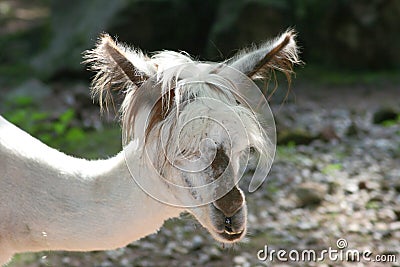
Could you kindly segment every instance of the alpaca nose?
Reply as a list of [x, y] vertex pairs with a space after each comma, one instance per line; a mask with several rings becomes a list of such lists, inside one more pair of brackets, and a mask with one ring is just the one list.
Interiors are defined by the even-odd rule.
[[234, 232], [232, 228], [232, 218], [230, 217], [225, 217], [224, 225], [225, 231], [229, 233], [233, 233]]
[[219, 199], [212, 204], [226, 216], [225, 223], [226, 224], [231, 224], [231, 218], [234, 214], [238, 212], [243, 205], [244, 201], [243, 194], [239, 188], [235, 187], [225, 195]]

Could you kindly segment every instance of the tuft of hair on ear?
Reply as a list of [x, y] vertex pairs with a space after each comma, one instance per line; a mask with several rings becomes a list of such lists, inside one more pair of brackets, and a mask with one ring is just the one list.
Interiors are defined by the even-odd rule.
[[245, 74], [253, 80], [260, 79], [266, 80], [268, 82], [273, 76], [275, 79], [275, 83], [277, 86], [275, 72], [276, 70], [281, 72], [285, 75], [290, 87], [292, 75], [294, 74], [293, 67], [295, 64], [304, 64], [299, 58], [299, 50], [296, 44], [296, 31], [290, 29], [278, 37], [259, 46], [256, 46], [250, 49], [245, 49], [239, 53], [227, 62], [232, 67], [237, 69]]
[[93, 99], [98, 99], [101, 111], [105, 109], [107, 110], [110, 103], [114, 106], [112, 95], [112, 91], [126, 92], [130, 90], [134, 90], [147, 78], [149, 73], [147, 63], [148, 59], [141, 51], [132, 49], [116, 42], [112, 39], [110, 35], [103, 33], [99, 37], [94, 49], [85, 51], [83, 54], [84, 61], [82, 63], [88, 65], [88, 69], [96, 73], [91, 84], [91, 93]]

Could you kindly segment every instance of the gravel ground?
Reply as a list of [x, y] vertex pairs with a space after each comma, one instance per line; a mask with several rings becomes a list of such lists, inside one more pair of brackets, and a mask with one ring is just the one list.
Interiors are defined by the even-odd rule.
[[[372, 88], [337, 88], [333, 90], [315, 91], [311, 88], [305, 89], [299, 87], [295, 101], [273, 107], [279, 129], [297, 129], [314, 137], [306, 144], [280, 146], [267, 182], [255, 193], [246, 195], [249, 206], [249, 234], [241, 244], [224, 247], [212, 239], [209, 234], [187, 214], [178, 219], [169, 220], [158, 233], [133, 243], [128, 247], [114, 251], [85, 253], [72, 253], [50, 252], [19, 255], [10, 266], [97, 266], [101, 267], [116, 266], [387, 266], [400, 266], [400, 122], [395, 121], [378, 124], [373, 123], [374, 114], [381, 109], [389, 107], [399, 112], [400, 86], [391, 86], [386, 90], [369, 90]], [[315, 250], [318, 255], [329, 248], [343, 252], [354, 250], [372, 252], [371, 259], [379, 255], [389, 258], [392, 254], [398, 260], [394, 263], [383, 263], [363, 260], [359, 262], [332, 260], [325, 253], [325, 260], [317, 262], [274, 261], [258, 259], [257, 255], [266, 245], [271, 256], [271, 250], [294, 250], [300, 253], [305, 250]]]

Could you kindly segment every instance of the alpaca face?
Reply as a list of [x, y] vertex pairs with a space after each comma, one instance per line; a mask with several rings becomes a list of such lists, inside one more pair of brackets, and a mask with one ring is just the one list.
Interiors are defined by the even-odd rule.
[[[188, 187], [192, 187], [190, 198], [192, 203], [199, 202], [206, 202], [196, 207], [187, 208], [187, 211], [193, 215], [212, 235], [216, 240], [226, 243], [236, 242], [246, 235], [247, 208], [244, 195], [242, 190], [238, 187], [236, 183], [239, 179], [238, 174], [238, 168], [237, 164], [239, 160], [234, 155], [232, 159], [229, 158], [229, 150], [219, 143], [214, 143], [214, 146], [209, 147], [209, 151], [215, 151], [210, 159], [211, 164], [202, 171], [198, 173], [181, 173], [183, 180]], [[207, 193], [203, 190], [197, 190], [198, 185], [194, 187], [192, 182], [186, 183], [189, 181], [197, 181], [208, 187]], [[207, 186], [213, 183], [216, 184], [213, 186]]]
[[[265, 98], [252, 80], [268, 78], [270, 73], [276, 70], [283, 71], [289, 82], [293, 64], [299, 63], [294, 31], [288, 31], [275, 39], [251, 50], [246, 50], [224, 63], [205, 63], [195, 61], [185, 54], [168, 51], [161, 52], [149, 57], [141, 52], [114, 42], [108, 34], [100, 37], [97, 47], [85, 54], [86, 63], [97, 73], [92, 84], [93, 95], [99, 97], [101, 104], [110, 97], [112, 91], [119, 90], [126, 94], [121, 107], [124, 147], [134, 147], [132, 155], [142, 154], [130, 161], [129, 152], [126, 161], [129, 166], [132, 162], [136, 181], [150, 196], [164, 203], [182, 208], [193, 214], [202, 225], [207, 228], [216, 240], [227, 243], [236, 242], [246, 234], [246, 217], [247, 211], [244, 194], [237, 185], [247, 165], [250, 146], [258, 152], [259, 159], [249, 186], [249, 192], [255, 191], [264, 180], [270, 168], [275, 151], [275, 134], [274, 121]], [[139, 172], [145, 164], [146, 173]]]
[[[233, 91], [227, 90], [217, 86], [216, 82], [210, 85], [211, 77], [206, 73], [202, 73], [203, 80], [185, 80], [182, 76], [174, 85], [175, 99], [169, 107], [157, 107], [162, 102], [157, 102], [153, 107], [144, 110], [150, 110], [149, 116], [137, 121], [147, 121], [150, 129], [148, 134], [144, 134], [145, 142], [143, 155], [146, 160], [148, 173], [159, 181], [160, 186], [155, 186], [155, 181], [137, 174], [135, 179], [149, 195], [162, 202], [183, 208], [195, 216], [200, 223], [218, 240], [226, 243], [235, 242], [241, 239], [246, 233], [246, 219], [247, 209], [243, 192], [237, 185], [242, 176], [248, 162], [250, 146], [268, 153], [267, 136], [263, 133], [256, 116], [252, 110], [239, 102]], [[154, 89], [161, 84], [153, 80], [149, 80], [139, 90], [146, 92], [151, 89], [161, 91], [162, 89]], [[194, 69], [197, 74], [202, 70], [215, 70], [214, 66], [201, 64], [201, 68]], [[142, 107], [154, 101], [144, 101], [140, 101]], [[159, 114], [161, 110], [167, 110], [160, 118]], [[221, 74], [217, 76], [220, 81], [225, 77]], [[189, 64], [188, 68], [197, 67]], [[128, 164], [134, 160], [127, 159]], [[177, 101], [176, 94], [180, 95]]]
[[[215, 112], [208, 112], [206, 116], [198, 116], [202, 113], [199, 112], [201, 103], [193, 104], [195, 107], [188, 105], [181, 111], [183, 116], [192, 109], [197, 110], [195, 119], [191, 119], [180, 130], [182, 136], [177, 143], [179, 144], [173, 162], [167, 169], [165, 178], [175, 184], [185, 187], [189, 190], [179, 192], [175, 197], [213, 236], [216, 240], [226, 243], [236, 242], [246, 234], [246, 223], [247, 209], [244, 194], [237, 184], [241, 177], [246, 166], [246, 161], [242, 159], [248, 155], [249, 147], [253, 145], [250, 139], [243, 135], [244, 127], [240, 125], [239, 118], [230, 112], [221, 110], [221, 104], [215, 106]], [[213, 108], [209, 103], [206, 109]], [[208, 99], [207, 103], [213, 102]]]

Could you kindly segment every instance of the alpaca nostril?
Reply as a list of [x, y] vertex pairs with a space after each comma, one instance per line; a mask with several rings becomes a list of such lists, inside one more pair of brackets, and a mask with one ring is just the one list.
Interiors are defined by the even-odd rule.
[[226, 217], [225, 220], [225, 225], [227, 226], [231, 226], [232, 222], [232, 221], [231, 217]]
[[232, 219], [229, 217], [225, 217], [225, 232], [229, 233], [233, 233], [232, 224]]

